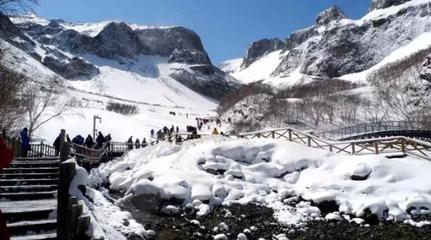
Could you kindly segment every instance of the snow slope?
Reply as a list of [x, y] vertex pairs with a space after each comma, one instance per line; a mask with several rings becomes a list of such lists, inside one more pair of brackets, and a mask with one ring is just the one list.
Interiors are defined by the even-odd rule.
[[[142, 56], [137, 60], [126, 65], [121, 65], [113, 61], [98, 58], [94, 56], [84, 56], [99, 67], [101, 74], [88, 81], [69, 81], [64, 79], [21, 50], [4, 41], [0, 41], [2, 47], [9, 49], [4, 60], [6, 65], [11, 67], [38, 82], [45, 82], [48, 78], [56, 77], [63, 80], [62, 84], [68, 88], [61, 96], [62, 101], [73, 98], [76, 102], [75, 106], [66, 113], [63, 117], [52, 120], [40, 128], [35, 134], [35, 138], [41, 138], [51, 144], [62, 129], [66, 129], [71, 139], [78, 134], [85, 136], [92, 133], [94, 115], [102, 116], [102, 123], [96, 125], [104, 134], [111, 133], [114, 141], [125, 141], [131, 136], [140, 138], [147, 137], [151, 129], [157, 130], [167, 126], [175, 125], [180, 127], [181, 131], [185, 131], [186, 125], [196, 125], [195, 117], [203, 117], [214, 116], [217, 102], [195, 92], [168, 76], [180, 64], [168, 64], [166, 58], [151, 56]], [[105, 110], [109, 101], [138, 106], [138, 114], [127, 116]], [[175, 111], [175, 116], [168, 114]], [[184, 68], [189, 66], [180, 66]]]
[[431, 49], [431, 32], [426, 32], [411, 41], [410, 43], [403, 47], [396, 50], [389, 55], [380, 62], [369, 69], [362, 72], [354, 73], [342, 76], [340, 79], [347, 80], [355, 82], [362, 82], [366, 83], [368, 75], [373, 72], [387, 65], [404, 59], [413, 54], [422, 50]]
[[[158, 196], [163, 199], [180, 198], [184, 203], [161, 206], [162, 211], [191, 205], [198, 210], [198, 215], [206, 215], [215, 207], [222, 204], [239, 203], [261, 203], [273, 208], [276, 216], [282, 222], [289, 224], [298, 224], [311, 219], [332, 219], [336, 217], [357, 222], [364, 222], [360, 218], [368, 210], [382, 219], [393, 221], [404, 221], [409, 223], [423, 225], [430, 222], [415, 223], [410, 219], [413, 214], [428, 213], [431, 208], [431, 197], [430, 190], [431, 162], [410, 157], [399, 159], [389, 159], [378, 155], [351, 156], [331, 153], [280, 140], [265, 139], [245, 140], [235, 140], [219, 137], [209, 138], [186, 142], [180, 146], [163, 143], [143, 149], [129, 152], [125, 157], [100, 166], [98, 174], [108, 177], [113, 190], [125, 191], [126, 195], [120, 202], [129, 201], [144, 196]], [[339, 206], [339, 211], [323, 216], [320, 209], [311, 205], [309, 201], [320, 203], [326, 201], [335, 201]], [[294, 207], [285, 204], [297, 200], [298, 195], [307, 200], [298, 202]], [[352, 220], [349, 214], [357, 218]]]

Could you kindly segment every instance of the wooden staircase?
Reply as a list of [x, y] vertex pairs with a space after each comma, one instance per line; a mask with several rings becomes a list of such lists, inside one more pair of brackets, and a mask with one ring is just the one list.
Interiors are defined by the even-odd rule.
[[58, 158], [48, 157], [35, 157], [22, 159], [16, 157], [9, 167], [3, 170], [0, 174], [0, 208], [7, 221], [7, 225], [13, 240], [46, 240], [57, 239], [57, 194], [59, 178], [59, 170], [60, 162]]

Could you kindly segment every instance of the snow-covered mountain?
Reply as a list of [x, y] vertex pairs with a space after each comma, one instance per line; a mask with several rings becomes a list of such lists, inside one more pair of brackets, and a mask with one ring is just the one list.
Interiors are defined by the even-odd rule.
[[[314, 25], [293, 33], [286, 39], [265, 39], [253, 42], [242, 60], [238, 59], [226, 62], [221, 65], [222, 69], [236, 78], [246, 83], [263, 80], [267, 83], [278, 86], [287, 86], [303, 82], [308, 78], [316, 76], [326, 78], [341, 78], [349, 80], [358, 80], [344, 77], [346, 75], [365, 71], [377, 65], [383, 61], [390, 62], [410, 55], [419, 50], [431, 48], [431, 35], [425, 33], [431, 31], [431, 0], [373, 0], [369, 11], [363, 18], [356, 20], [348, 19], [340, 8], [334, 6], [322, 12], [318, 15]], [[415, 47], [396, 55], [391, 59], [387, 59], [394, 52], [408, 45], [415, 41]], [[363, 75], [361, 80], [365, 80]]]
[[[99, 23], [69, 23], [62, 20], [48, 20], [32, 15], [8, 18], [4, 15], [0, 16], [2, 24], [0, 31], [1, 38], [24, 51], [54, 72], [69, 80], [77, 80], [81, 83], [86, 80], [91, 80], [86, 84], [100, 81], [106, 85], [109, 95], [115, 92], [109, 92], [109, 88], [116, 87], [114, 83], [124, 82], [127, 77], [142, 82], [149, 82], [151, 87], [155, 85], [178, 88], [176, 85], [180, 84], [198, 93], [213, 99], [218, 99], [236, 86], [234, 80], [223, 72], [213, 66], [204, 48], [199, 36], [191, 30], [181, 27], [158, 27], [142, 26], [116, 21], [107, 21]], [[162, 99], [165, 94], [161, 93]]]
[[[66, 128], [70, 136], [91, 133], [93, 115], [99, 115], [104, 121], [97, 127], [104, 133], [110, 132], [115, 140], [125, 140], [132, 135], [141, 138], [149, 134], [150, 129], [159, 129], [165, 126], [178, 125], [182, 131], [188, 125], [194, 125], [196, 116], [216, 115], [217, 99], [228, 93], [239, 85], [237, 81], [214, 66], [211, 62], [198, 35], [191, 30], [181, 27], [160, 27], [144, 26], [115, 21], [107, 21], [99, 23], [69, 23], [62, 20], [48, 20], [32, 15], [9, 17], [0, 14], [0, 52], [4, 53], [3, 64], [39, 83], [55, 78], [63, 85], [61, 98], [65, 100], [72, 99], [76, 105], [65, 117], [52, 120], [36, 132], [36, 136], [51, 141], [55, 138], [60, 128]], [[137, 106], [138, 113], [127, 116], [105, 110], [111, 102]], [[175, 111], [176, 115], [168, 114]]]

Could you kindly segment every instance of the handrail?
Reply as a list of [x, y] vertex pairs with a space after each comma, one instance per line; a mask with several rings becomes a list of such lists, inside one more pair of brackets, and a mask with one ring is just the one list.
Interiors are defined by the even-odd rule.
[[314, 135], [291, 128], [281, 128], [279, 129], [269, 130], [238, 134], [237, 137], [242, 138], [268, 138], [279, 139], [283, 138], [289, 141], [304, 144], [311, 147], [327, 150], [338, 153], [346, 153], [354, 155], [369, 153], [377, 154], [397, 152], [399, 153], [412, 155], [418, 157], [429, 160], [431, 160], [431, 151], [427, 155], [427, 151], [431, 150], [431, 143], [424, 141], [401, 136], [367, 139], [344, 141], [332, 141], [324, 139]]
[[[324, 137], [329, 137], [334, 140], [338, 137], [338, 139], [343, 139], [350, 138], [355, 136], [373, 133], [393, 131], [424, 130], [424, 126], [429, 126], [429, 123], [420, 121], [380, 121], [382, 122], [355, 124], [357, 125], [343, 127], [326, 131], [316, 132], [320, 135]], [[428, 128], [431, 130], [431, 127]]]

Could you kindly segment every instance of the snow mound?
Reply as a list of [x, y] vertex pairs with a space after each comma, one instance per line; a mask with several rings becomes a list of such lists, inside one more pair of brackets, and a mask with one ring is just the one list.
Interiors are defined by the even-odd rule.
[[[315, 203], [334, 201], [339, 207], [339, 215], [344, 214], [360, 217], [369, 211], [382, 219], [402, 221], [409, 220], [412, 210], [431, 209], [431, 195], [430, 190], [431, 162], [409, 157], [401, 159], [390, 159], [376, 155], [359, 156], [338, 155], [288, 142], [276, 140], [232, 140], [219, 137], [186, 142], [181, 146], [176, 146], [166, 143], [130, 152], [122, 159], [108, 163], [100, 167], [100, 171], [110, 178], [112, 188], [127, 192], [122, 201], [133, 200], [141, 195], [156, 196], [172, 205], [171, 198], [181, 199], [179, 205], [190, 205], [199, 210], [200, 215], [206, 215], [213, 207], [223, 204], [238, 203], [242, 204], [253, 203], [264, 204], [274, 209], [277, 217], [282, 222], [293, 224], [309, 219], [323, 219], [320, 209], [307, 202], [298, 202], [295, 209], [283, 203], [293, 196], [299, 196]], [[368, 176], [360, 181], [352, 180], [352, 175]], [[325, 217], [329, 219], [336, 219], [337, 212]]]

